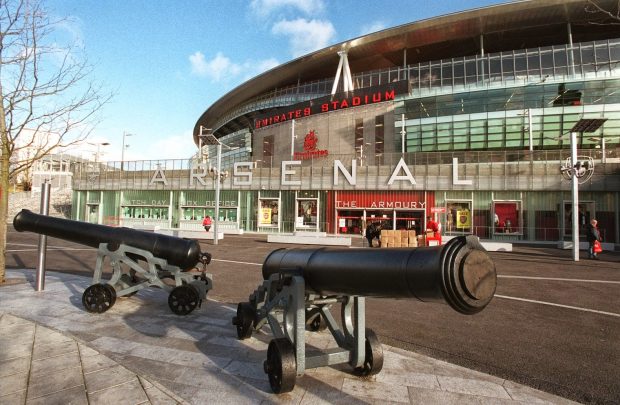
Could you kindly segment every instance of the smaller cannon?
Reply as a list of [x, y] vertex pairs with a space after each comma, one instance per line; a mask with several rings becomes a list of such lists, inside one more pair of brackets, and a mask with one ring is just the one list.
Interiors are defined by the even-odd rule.
[[[249, 301], [239, 303], [233, 322], [239, 339], [245, 339], [268, 324], [274, 337], [269, 344], [264, 369], [274, 393], [288, 392], [294, 388], [296, 377], [302, 375], [306, 369], [349, 362], [357, 375], [367, 376], [377, 374], [383, 367], [383, 351], [376, 334], [365, 326], [365, 297], [394, 298], [446, 303], [461, 314], [474, 314], [485, 308], [494, 296], [496, 285], [496, 267], [476, 236], [460, 236], [441, 246], [412, 248], [360, 249], [328, 248], [275, 250], [266, 258], [262, 266], [263, 282], [249, 297]], [[319, 353], [307, 354], [305, 346], [305, 331], [317, 331], [328, 328], [338, 348], [331, 348]], [[329, 308], [335, 304], [341, 304], [341, 322], [337, 323]]]
[[[212, 285], [212, 275], [206, 272], [206, 266], [211, 262], [211, 254], [202, 251], [197, 241], [121, 227], [113, 227], [59, 218], [36, 214], [24, 209], [15, 216], [13, 223], [17, 232], [29, 231], [97, 248], [98, 252], [92, 285], [85, 290], [82, 297], [82, 302], [87, 312], [102, 313], [113, 307], [117, 297], [135, 295], [139, 290], [152, 286], [161, 288], [169, 292], [168, 305], [175, 314], [186, 315], [201, 305]], [[106, 282], [102, 282], [103, 268], [107, 258], [113, 271], [111, 278]], [[200, 263], [202, 268], [196, 268]]]

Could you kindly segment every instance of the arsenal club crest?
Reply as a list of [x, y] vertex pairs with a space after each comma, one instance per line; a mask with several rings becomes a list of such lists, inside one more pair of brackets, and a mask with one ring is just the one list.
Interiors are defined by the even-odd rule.
[[317, 134], [315, 130], [310, 130], [306, 135], [304, 139], [303, 152], [295, 152], [293, 157], [297, 160], [304, 160], [327, 156], [329, 151], [325, 150], [318, 150], [317, 146], [319, 139]]
[[318, 139], [314, 130], [312, 130], [305, 136], [304, 141], [304, 151], [312, 151], [316, 150], [316, 146], [318, 141]]

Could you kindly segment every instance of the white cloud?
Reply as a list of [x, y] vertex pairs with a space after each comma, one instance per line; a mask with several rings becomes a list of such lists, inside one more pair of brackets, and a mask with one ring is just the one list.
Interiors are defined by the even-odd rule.
[[256, 61], [249, 60], [242, 63], [236, 63], [220, 52], [212, 59], [208, 62], [202, 52], [198, 51], [189, 56], [192, 74], [203, 77], [207, 77], [215, 82], [230, 81], [234, 81], [240, 77], [246, 80], [266, 71], [280, 64], [275, 58], [272, 58]]
[[387, 26], [384, 22], [380, 21], [376, 21], [368, 25], [362, 27], [359, 34], [361, 36], [363, 36], [370, 33], [377, 32], [383, 30], [387, 28]]
[[252, 11], [259, 16], [266, 16], [274, 12], [279, 9], [296, 9], [308, 15], [314, 15], [320, 13], [325, 9], [325, 3], [321, 0], [253, 0], [250, 6]]
[[244, 81], [254, 77], [275, 67], [281, 64], [274, 57], [269, 59], [263, 60], [256, 62], [247, 62], [243, 64], [244, 70]]
[[191, 70], [193, 74], [204, 77], [210, 77], [214, 82], [219, 82], [228, 77], [235, 77], [241, 73], [241, 67], [234, 63], [220, 52], [211, 60], [206, 60], [205, 56], [202, 52], [198, 51], [188, 57], [191, 65]]
[[320, 20], [308, 20], [301, 18], [294, 20], [282, 20], [276, 23], [272, 29], [272, 33], [288, 36], [292, 54], [297, 57], [328, 46], [332, 42], [336, 32], [331, 22]]

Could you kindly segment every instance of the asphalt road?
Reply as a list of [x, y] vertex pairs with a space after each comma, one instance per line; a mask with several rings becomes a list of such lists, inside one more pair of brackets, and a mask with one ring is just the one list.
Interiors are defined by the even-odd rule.
[[[558, 249], [515, 245], [514, 252], [490, 252], [498, 270], [498, 286], [495, 298], [483, 312], [472, 316], [461, 315], [446, 305], [426, 303], [410, 300], [368, 299], [366, 307], [368, 326], [376, 332], [382, 342], [521, 383], [583, 403], [620, 404], [620, 253], [604, 252], [599, 261], [586, 260], [584, 251], [579, 262], [573, 262], [571, 252]], [[214, 288], [208, 296], [220, 301], [234, 303], [247, 300], [249, 295], [261, 282], [261, 264], [268, 253], [279, 247], [304, 247], [299, 245], [269, 244], [264, 235], [227, 236], [217, 245], [202, 241], [203, 249], [213, 254], [213, 260], [209, 268], [214, 277]], [[47, 269], [90, 275], [94, 268], [97, 250], [61, 240], [48, 238]], [[38, 234], [9, 231], [6, 262], [9, 268], [36, 268]], [[363, 240], [355, 240], [356, 247], [363, 247]]]

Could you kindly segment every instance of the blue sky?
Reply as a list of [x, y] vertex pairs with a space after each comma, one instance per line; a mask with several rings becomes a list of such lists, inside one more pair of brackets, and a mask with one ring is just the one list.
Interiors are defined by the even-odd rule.
[[94, 69], [92, 77], [116, 95], [101, 112], [101, 120], [90, 137], [90, 143], [110, 142], [109, 146], [101, 146], [102, 160], [120, 160], [123, 131], [135, 135], [127, 139], [126, 160], [188, 158], [196, 151], [190, 134], [198, 118], [211, 104], [241, 83], [266, 70], [318, 49], [372, 32], [431, 17], [506, 2], [487, 0], [265, 0], [48, 0], [43, 2], [52, 17], [70, 17], [62, 29], [74, 40], [81, 44]]

